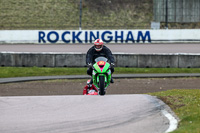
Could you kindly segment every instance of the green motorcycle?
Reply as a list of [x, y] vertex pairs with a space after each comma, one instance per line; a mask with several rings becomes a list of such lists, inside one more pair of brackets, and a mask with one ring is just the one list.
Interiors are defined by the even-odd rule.
[[92, 68], [93, 68], [92, 76], [93, 80], [93, 84], [98, 88], [100, 96], [101, 95], [105, 95], [105, 91], [108, 86], [109, 86], [111, 79], [111, 69], [110, 71], [111, 66], [109, 62], [108, 64], [108, 59], [104, 57], [99, 57], [95, 59], [95, 63], [94, 63]]

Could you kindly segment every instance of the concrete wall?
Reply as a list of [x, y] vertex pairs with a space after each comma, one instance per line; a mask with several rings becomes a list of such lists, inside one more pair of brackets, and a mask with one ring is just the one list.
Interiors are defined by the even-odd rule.
[[[43, 67], [84, 67], [86, 66], [85, 62], [86, 54], [78, 53], [9, 53], [3, 52], [1, 53], [0, 54], [0, 66], [24, 67], [30, 67], [34, 66]], [[116, 61], [116, 67], [126, 67], [145, 68], [200, 68], [200, 54], [121, 54], [113, 53], [114, 57]]]

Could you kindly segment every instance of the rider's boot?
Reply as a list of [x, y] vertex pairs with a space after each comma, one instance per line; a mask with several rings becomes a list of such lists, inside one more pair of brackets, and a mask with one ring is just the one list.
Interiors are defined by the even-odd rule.
[[114, 81], [112, 77], [111, 76], [111, 81], [109, 82], [114, 83]]

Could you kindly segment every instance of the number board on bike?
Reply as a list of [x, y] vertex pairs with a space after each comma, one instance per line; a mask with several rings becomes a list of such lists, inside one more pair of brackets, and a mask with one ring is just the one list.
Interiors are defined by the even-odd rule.
[[99, 60], [98, 65], [105, 65], [106, 62], [104, 61], [100, 61]]

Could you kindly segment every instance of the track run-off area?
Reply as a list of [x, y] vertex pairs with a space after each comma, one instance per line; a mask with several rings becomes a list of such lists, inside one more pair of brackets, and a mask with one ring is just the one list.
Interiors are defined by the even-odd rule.
[[72, 133], [82, 132], [101, 133], [108, 133], [112, 132], [119, 133], [129, 132], [140, 133], [146, 132], [153, 133], [162, 133], [171, 131], [175, 129], [177, 125], [176, 119], [168, 112], [169, 110], [164, 103], [152, 96], [139, 94], [133, 95], [121, 95], [89, 96], [80, 95], [62, 96], [42, 96], [4, 97], [0, 97], [0, 132], [3, 133]]

